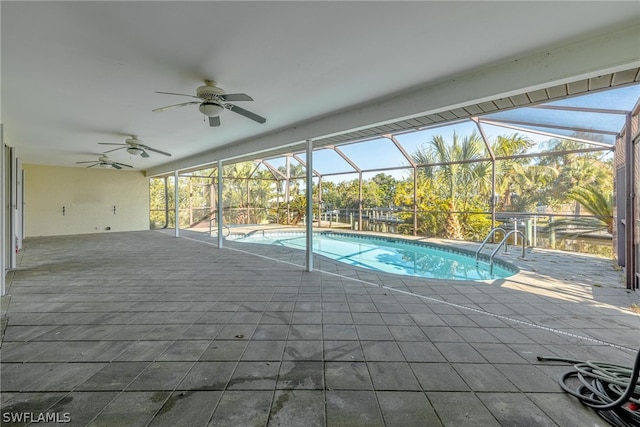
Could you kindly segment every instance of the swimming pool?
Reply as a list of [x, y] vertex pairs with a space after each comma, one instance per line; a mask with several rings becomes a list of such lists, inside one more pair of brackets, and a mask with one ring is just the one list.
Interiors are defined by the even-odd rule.
[[[428, 278], [456, 280], [484, 280], [508, 277], [516, 273], [517, 269], [506, 264], [496, 261], [493, 270], [493, 275], [489, 273], [488, 263], [481, 261], [477, 267], [474, 255], [461, 250], [457, 250], [447, 247], [402, 239], [331, 232], [320, 232], [313, 235], [314, 253], [348, 264], [376, 271]], [[275, 245], [302, 250], [306, 250], [306, 237], [304, 233], [288, 232], [259, 232], [244, 234], [231, 234], [226, 239], [238, 242]]]

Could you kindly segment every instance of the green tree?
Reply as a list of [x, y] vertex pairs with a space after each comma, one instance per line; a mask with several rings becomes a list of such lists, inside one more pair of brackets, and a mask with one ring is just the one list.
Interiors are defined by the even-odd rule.
[[477, 192], [478, 183], [486, 183], [487, 177], [487, 171], [486, 166], [479, 166], [479, 160], [486, 157], [485, 145], [480, 136], [475, 132], [463, 138], [454, 132], [452, 142], [448, 144], [441, 135], [434, 136], [426, 145], [421, 147], [412, 154], [413, 161], [422, 165], [434, 165], [418, 168], [421, 187], [426, 185], [430, 190], [446, 202], [447, 215], [444, 226], [444, 238], [461, 239], [463, 235], [457, 212], [460, 201], [465, 207], [469, 202], [470, 195]]
[[611, 194], [603, 194], [598, 187], [576, 187], [569, 192], [568, 197], [583, 206], [594, 217], [577, 217], [555, 221], [551, 226], [553, 230], [567, 232], [572, 236], [577, 236], [606, 230], [609, 234], [613, 232], [613, 198]]

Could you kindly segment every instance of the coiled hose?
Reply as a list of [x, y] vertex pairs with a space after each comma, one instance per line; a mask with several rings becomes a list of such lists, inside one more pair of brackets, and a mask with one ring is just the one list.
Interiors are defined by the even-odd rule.
[[541, 361], [557, 361], [574, 364], [573, 370], [567, 372], [559, 378], [559, 383], [562, 389], [580, 400], [583, 404], [596, 410], [598, 414], [612, 425], [618, 427], [640, 427], [640, 385], [638, 381], [640, 370], [640, 348], [634, 362], [633, 368], [602, 362], [585, 361], [585, 362], [570, 359], [551, 357], [536, 357]]

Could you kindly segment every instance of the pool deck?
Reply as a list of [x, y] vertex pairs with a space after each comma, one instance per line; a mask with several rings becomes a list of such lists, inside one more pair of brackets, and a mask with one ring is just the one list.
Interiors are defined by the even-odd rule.
[[[640, 293], [622, 287], [622, 274], [609, 259], [549, 250], [527, 249], [524, 260], [513, 246], [502, 258], [517, 265], [521, 272], [504, 280], [468, 282], [426, 279], [373, 272], [315, 256], [313, 272], [303, 271], [304, 254], [284, 248], [227, 242], [221, 250], [205, 230], [180, 230], [180, 239], [167, 230], [34, 238], [26, 239], [17, 269], [8, 274], [8, 294], [2, 298], [2, 339], [0, 373], [2, 425], [24, 425], [28, 422], [5, 422], [11, 417], [69, 417], [72, 425], [111, 426], [474, 426], [608, 426], [606, 422], [560, 389], [556, 378], [571, 367], [562, 363], [537, 361], [536, 356], [547, 355], [631, 365], [640, 343], [640, 316], [630, 309], [640, 302]], [[475, 250], [477, 243], [441, 242]]]

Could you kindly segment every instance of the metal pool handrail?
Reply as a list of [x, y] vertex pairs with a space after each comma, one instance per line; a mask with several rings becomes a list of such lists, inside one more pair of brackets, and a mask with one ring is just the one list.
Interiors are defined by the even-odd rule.
[[[501, 231], [503, 235], [503, 236], [507, 236], [506, 230], [500, 227], [496, 227], [491, 230], [485, 238], [477, 250], [476, 249], [475, 256], [476, 266], [478, 265], [479, 255], [480, 252], [486, 244], [496, 231]], [[507, 247], [505, 244], [505, 254], [507, 251]], [[504, 242], [506, 237], [502, 237]]]
[[507, 233], [503, 239], [494, 250], [490, 256], [489, 262], [490, 264], [489, 274], [493, 275], [493, 259], [495, 255], [504, 243], [506, 249], [507, 240], [510, 235], [515, 233], [519, 233], [522, 237], [522, 254], [520, 258], [523, 259], [525, 258], [525, 243], [526, 245], [525, 237], [522, 231], [518, 230], [512, 230]]

